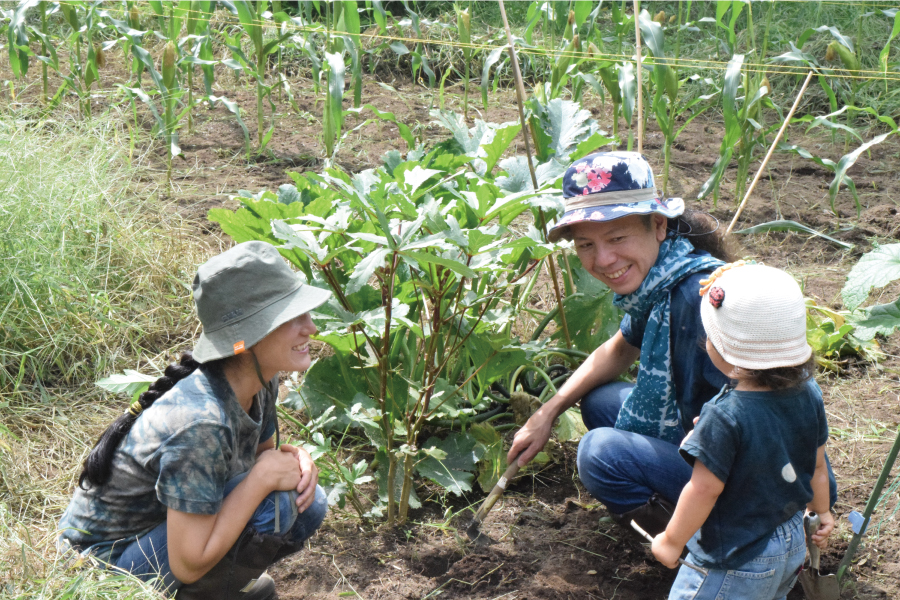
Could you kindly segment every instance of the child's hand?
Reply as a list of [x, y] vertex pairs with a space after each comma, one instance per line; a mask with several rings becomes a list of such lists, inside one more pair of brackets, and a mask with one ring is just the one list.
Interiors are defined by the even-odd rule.
[[651, 547], [652, 553], [662, 564], [668, 568], [673, 569], [679, 566], [678, 560], [681, 556], [683, 549], [683, 545], [673, 544], [667, 537], [665, 531], [654, 537]]
[[818, 514], [820, 521], [819, 529], [812, 535], [812, 542], [822, 550], [826, 549], [828, 537], [833, 530], [835, 523], [833, 515], [830, 511], [826, 511]]

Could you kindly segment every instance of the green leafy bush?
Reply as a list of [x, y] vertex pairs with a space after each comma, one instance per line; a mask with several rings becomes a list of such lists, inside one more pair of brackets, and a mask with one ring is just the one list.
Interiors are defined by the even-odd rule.
[[[520, 157], [501, 159], [519, 129], [517, 125], [480, 123], [468, 130], [456, 114], [432, 113], [454, 136], [427, 153], [420, 149], [387, 153], [384, 166], [351, 175], [332, 167], [321, 173], [290, 174], [294, 182], [274, 192], [242, 193], [242, 207], [235, 212], [214, 208], [208, 216], [237, 241], [264, 240], [276, 245], [313, 285], [330, 289], [335, 297], [314, 315], [322, 339], [335, 351], [319, 359], [308, 371], [299, 390], [286, 403], [315, 419], [314, 451], [328, 452], [324, 431], [343, 432], [349, 426], [361, 429], [375, 448], [380, 499], [368, 514], [386, 512], [388, 521], [406, 519], [408, 508], [419, 504], [412, 483], [416, 473], [457, 494], [470, 490], [480, 461], [485, 482], [504, 459], [495, 438], [482, 428], [477, 436], [469, 427], [501, 414], [505, 400], [496, 390], [506, 390], [523, 366], [548, 365], [550, 355], [572, 357], [537, 341], [522, 342], [510, 333], [528, 302], [541, 262], [554, 249], [532, 225], [524, 236], [512, 233], [508, 226], [527, 210], [559, 209], [558, 198], [547, 193], [563, 172], [555, 159], [539, 165], [542, 189], [534, 190], [522, 174]], [[582, 116], [576, 131], [555, 120], [543, 149], [548, 158], [566, 160], [577, 150], [589, 152], [577, 142], [605, 140]], [[357, 463], [334, 468], [335, 485], [357, 482], [369, 465]], [[554, 100], [546, 118], [567, 114], [561, 100]], [[584, 325], [584, 343], [595, 343], [595, 321]], [[579, 416], [565, 418], [568, 438], [578, 429]], [[547, 378], [546, 393], [558, 385]]]

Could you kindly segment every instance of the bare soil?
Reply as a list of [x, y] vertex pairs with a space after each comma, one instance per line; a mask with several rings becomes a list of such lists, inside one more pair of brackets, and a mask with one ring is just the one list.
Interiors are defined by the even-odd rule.
[[[428, 598], [457, 599], [664, 599], [675, 574], [656, 563], [643, 543], [610, 521], [607, 513], [580, 485], [575, 468], [575, 444], [559, 446], [550, 465], [521, 475], [487, 518], [482, 530], [497, 542], [480, 548], [465, 539], [465, 523], [485, 495], [479, 490], [463, 497], [444, 497], [425, 485], [417, 493], [427, 500], [404, 527], [392, 529], [361, 521], [335, 510], [304, 551], [272, 568], [280, 599], [333, 599], [357, 595], [368, 600]], [[801, 158], [776, 153], [738, 225], [749, 226], [779, 218], [792, 219], [856, 245], [850, 252], [817, 237], [782, 232], [741, 238], [745, 255], [789, 270], [804, 280], [806, 294], [827, 307], [841, 308], [840, 291], [849, 268], [875, 243], [900, 242], [900, 176], [897, 169], [900, 146], [895, 137], [862, 156], [850, 171], [864, 204], [858, 221], [850, 192], [841, 191], [833, 214], [828, 201], [829, 172]], [[193, 132], [182, 129], [181, 146], [185, 158], [176, 160], [171, 195], [160, 191], [172, 210], [197, 222], [197, 236], [220, 233], [204, 216], [210, 207], [237, 207], [233, 197], [241, 188], [255, 192], [291, 182], [285, 172], [322, 169], [321, 97], [314, 94], [311, 80], [293, 77], [291, 83], [300, 112], [279, 101], [276, 132], [266, 155], [246, 160], [242, 131], [225, 108], [210, 108], [196, 113]], [[829, 451], [839, 483], [838, 528], [822, 568], [833, 573], [852, 535], [845, 514], [863, 509], [895, 435], [900, 417], [900, 334], [889, 339], [880, 341], [887, 356], [879, 365], [843, 360], [840, 372], [819, 375], [833, 434]], [[723, 130], [720, 117], [703, 116], [693, 121], [678, 140], [673, 153], [669, 194], [686, 197], [689, 207], [710, 211], [726, 226], [735, 212], [734, 167], [728, 170], [717, 205], [694, 200], [717, 156]], [[900, 598], [900, 527], [889, 519], [860, 546], [843, 598]], [[363, 101], [393, 112], [427, 142], [446, 138], [445, 130], [429, 123], [428, 106], [439, 102], [438, 94], [409, 81], [406, 73], [382, 72], [364, 82]], [[406, 150], [395, 125], [375, 121], [352, 134], [339, 154], [338, 165], [351, 172], [378, 166], [383, 153], [391, 149]], [[94, 115], [107, 111], [130, 123], [131, 109], [113, 88], [124, 71], [112, 55], [95, 102]], [[139, 105], [142, 134], [135, 153], [149, 153], [149, 166], [140, 177], [163, 191], [165, 145], [149, 141], [150, 115]], [[253, 89], [223, 72], [217, 92], [242, 105], [254, 147], [256, 138]], [[469, 116], [499, 123], [518, 119], [512, 90], [492, 94], [488, 110], [472, 102]], [[843, 152], [843, 140], [814, 132], [810, 138], [794, 126], [790, 141], [837, 160]], [[643, 147], [661, 183], [662, 137], [651, 121]], [[8, 111], [36, 105], [40, 74], [36, 66], [31, 85], [13, 102], [6, 97]], [[611, 131], [608, 108], [590, 95], [584, 105]], [[455, 85], [445, 91], [446, 108], [461, 112], [462, 87]], [[353, 128], [365, 117], [348, 116], [345, 129]], [[896, 286], [883, 292], [882, 302], [897, 296]], [[477, 101], [480, 92], [473, 84], [469, 99]], [[459, 516], [445, 519], [447, 507]], [[896, 497], [888, 501], [888, 511], [897, 503]], [[798, 588], [790, 598], [803, 598]]]

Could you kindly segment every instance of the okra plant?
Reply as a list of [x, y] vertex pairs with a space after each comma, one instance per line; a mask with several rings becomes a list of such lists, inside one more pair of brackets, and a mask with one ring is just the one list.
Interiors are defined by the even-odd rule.
[[[472, 430], [472, 423], [485, 423], [506, 412], [510, 385], [515, 385], [519, 367], [538, 368], [553, 355], [570, 361], [586, 355], [580, 351], [551, 348], [546, 341], [521, 341], [511, 335], [512, 323], [525, 311], [542, 261], [554, 250], [533, 226], [525, 237], [514, 235], [507, 228], [518, 215], [530, 209], [560, 209], [552, 187], [564, 172], [553, 159], [539, 167], [541, 190], [532, 189], [522, 157], [499, 160], [519, 131], [518, 124], [497, 125], [479, 122], [469, 130], [459, 114], [435, 111], [433, 115], [454, 137], [428, 152], [418, 148], [386, 154], [384, 166], [351, 175], [333, 167], [318, 173], [290, 174], [295, 184], [282, 186], [277, 193], [242, 194], [242, 208], [235, 212], [216, 208], [208, 215], [238, 242], [257, 238], [275, 244], [312, 284], [332, 290], [335, 298], [313, 316], [320, 330], [318, 337], [335, 351], [313, 364], [289, 405], [316, 419], [327, 413], [336, 432], [350, 425], [364, 433], [375, 447], [380, 498], [367, 510], [370, 515], [386, 514], [388, 522], [403, 521], [418, 502], [413, 483], [416, 473], [457, 494], [471, 489], [480, 460], [484, 472], [502, 473], [502, 442], [485, 426]], [[582, 120], [551, 135], [547, 152], [563, 160], [581, 152], [601, 140], [593, 134], [568, 136], [585, 128]], [[566, 436], [579, 429], [577, 415], [568, 414], [563, 420]], [[364, 472], [359, 469], [342, 474], [344, 483]], [[588, 336], [596, 330], [597, 322], [584, 323]], [[560, 381], [545, 375], [551, 392]], [[527, 384], [533, 375], [518, 377]], [[409, 145], [414, 141], [404, 125]]]

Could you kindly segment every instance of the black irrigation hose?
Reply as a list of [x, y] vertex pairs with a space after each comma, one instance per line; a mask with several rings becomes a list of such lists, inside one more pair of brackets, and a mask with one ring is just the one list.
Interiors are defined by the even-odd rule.
[[504, 385], [498, 381], [495, 381], [491, 386], [491, 390], [495, 390], [507, 400], [507, 402], [510, 397], [510, 393], [508, 389]]

